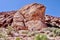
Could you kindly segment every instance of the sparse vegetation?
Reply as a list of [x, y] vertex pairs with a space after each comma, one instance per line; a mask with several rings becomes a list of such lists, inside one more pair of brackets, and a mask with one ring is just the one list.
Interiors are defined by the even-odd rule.
[[43, 34], [38, 34], [35, 36], [35, 40], [48, 40], [47, 36]]
[[[60, 29], [58, 28], [46, 28], [42, 29], [42, 32], [45, 32], [43, 33], [39, 32], [41, 31], [31, 31], [33, 32], [25, 30], [20, 30], [20, 32], [22, 32], [23, 37], [24, 36], [28, 36], [29, 37], [34, 36], [34, 40], [48, 40], [49, 38], [47, 37], [53, 37], [60, 36]], [[6, 27], [8, 28], [0, 28], [0, 38], [2, 38], [6, 40], [8, 40], [9, 35], [8, 36], [9, 32], [14, 31], [20, 35], [22, 34], [18, 32], [14, 30], [13, 29], [11, 26]], [[21, 40], [20, 37], [15, 37], [16, 39], [17, 40]], [[46, 32], [48, 32], [49, 31], [51, 33], [47, 34]], [[12, 35], [14, 36], [13, 34], [9, 34]], [[16, 35], [18, 34], [14, 34]], [[23, 35], [24, 34], [26, 35]], [[11, 37], [12, 36], [10, 36], [10, 37]]]
[[16, 37], [16, 40], [20, 40], [20, 38], [18, 37]]

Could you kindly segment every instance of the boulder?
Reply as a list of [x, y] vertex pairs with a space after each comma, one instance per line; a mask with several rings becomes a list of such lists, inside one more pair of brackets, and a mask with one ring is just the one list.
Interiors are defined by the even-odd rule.
[[45, 12], [45, 6], [41, 4], [34, 3], [32, 4], [27, 5], [20, 9], [16, 12], [13, 18], [13, 22], [12, 25], [15, 29], [15, 27], [22, 28], [24, 28], [25, 30], [25, 28], [29, 30], [31, 29], [31, 27], [35, 30], [36, 29], [37, 30], [47, 27], [44, 22], [45, 22], [44, 18]]

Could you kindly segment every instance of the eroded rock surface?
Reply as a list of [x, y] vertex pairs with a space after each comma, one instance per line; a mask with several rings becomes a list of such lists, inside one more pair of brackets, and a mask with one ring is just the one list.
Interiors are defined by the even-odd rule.
[[[26, 27], [26, 28], [30, 30], [33, 29], [33, 30], [36, 29], [38, 30], [39, 29], [47, 27], [44, 23], [44, 19], [45, 11], [45, 6], [41, 4], [33, 3], [34, 4], [27, 5], [16, 12], [14, 16], [12, 26], [14, 27], [18, 27], [19, 29], [24, 28]], [[21, 28], [19, 28], [19, 27], [20, 27]]]
[[45, 15], [45, 22], [48, 27], [53, 27], [60, 28], [60, 17], [55, 17], [47, 15]]
[[10, 26], [13, 21], [13, 17], [15, 12], [16, 14], [16, 11], [12, 11], [8, 12], [0, 12], [0, 27], [7, 27], [9, 24]]
[[[23, 13], [25, 13], [25, 15], [28, 10], [26, 8], [28, 8], [28, 6], [25, 6], [25, 8], [21, 8], [20, 10], [17, 10], [17, 11], [0, 12], [0, 27], [7, 27], [9, 25], [11, 26], [11, 24], [13, 24], [14, 22], [13, 22], [14, 19], [16, 21], [18, 20], [18, 21], [21, 21], [21, 23], [19, 24], [17, 23], [18, 25], [23, 25], [24, 26], [26, 23], [28, 23], [28, 21], [30, 21], [30, 19], [32, 20], [31, 18], [28, 20], [25, 19], [25, 17], [22, 14], [21, 12], [23, 11]], [[45, 17], [45, 23], [48, 27], [57, 27], [57, 28], [60, 28], [60, 17], [54, 17], [54, 16], [46, 15], [44, 16]], [[34, 20], [39, 18], [39, 16], [36, 16], [36, 18]], [[17, 15], [21, 15], [19, 16], [19, 19]], [[20, 27], [17, 27], [18, 30]], [[34, 12], [32, 13], [33, 16]], [[17, 16], [16, 18], [13, 17]], [[24, 28], [21, 28], [21, 29], [24, 29]], [[25, 11], [23, 11], [25, 9]], [[22, 11], [20, 11], [21, 9]], [[18, 13], [17, 11], [19, 11]], [[29, 4], [32, 5], [32, 4]], [[25, 28], [28, 29], [25, 27]], [[15, 14], [15, 13], [17, 13]], [[30, 7], [31, 7], [31, 6]], [[26, 10], [27, 10], [27, 11]], [[26, 12], [25, 11], [26, 11]], [[30, 14], [31, 14], [31, 13]], [[35, 13], [36, 14], [36, 13]], [[32, 16], [31, 16], [32, 17]], [[34, 17], [33, 17], [34, 18]], [[40, 19], [39, 20], [40, 20]], [[16, 23], [16, 22], [15, 22]], [[25, 24], [24, 24], [25, 23]], [[24, 24], [24, 25], [23, 24]]]

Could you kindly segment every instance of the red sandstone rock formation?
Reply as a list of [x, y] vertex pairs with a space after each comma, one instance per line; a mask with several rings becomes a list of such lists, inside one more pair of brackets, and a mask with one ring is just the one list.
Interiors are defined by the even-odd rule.
[[12, 26], [14, 27], [18, 27], [19, 29], [26, 28], [30, 30], [32, 29], [33, 30], [37, 30], [47, 27], [44, 23], [44, 19], [45, 11], [45, 6], [44, 6], [41, 4], [34, 3], [34, 4], [27, 5], [21, 9], [16, 12], [14, 16]]
[[[45, 23], [48, 27], [59, 27], [60, 28], [60, 17], [54, 17], [49, 15], [45, 15], [43, 12], [36, 11], [36, 10], [39, 10], [40, 9], [40, 11], [42, 11], [42, 9], [44, 9], [45, 10], [44, 8], [46, 8], [43, 5], [40, 4], [33, 4], [33, 6], [31, 6], [32, 4], [29, 5], [28, 6], [26, 6], [17, 11], [9, 11], [9, 12], [0, 12], [0, 27], [7, 27], [9, 25], [11, 26], [11, 24], [14, 24], [16, 22], [17, 25], [20, 25], [24, 27], [14, 27], [14, 28], [19, 29], [20, 28], [20, 29], [27, 29], [27, 27], [26, 26], [29, 26], [30, 27], [29, 25], [31, 25], [31, 26], [35, 26], [34, 24], [36, 23], [37, 24], [39, 25], [38, 23], [40, 23], [41, 22], [43, 24]], [[43, 20], [45, 20], [45, 22], [43, 23]], [[44, 15], [45, 15], [45, 19], [44, 19]], [[40, 14], [40, 15], [37, 15], [37, 14]], [[39, 5], [41, 5], [41, 6], [39, 6]], [[27, 17], [26, 15], [28, 15]], [[36, 6], [36, 8], [35, 7]], [[33, 7], [31, 8], [31, 7]], [[39, 7], [41, 7], [39, 8]], [[40, 15], [42, 15], [40, 16]], [[41, 17], [43, 17], [41, 18]], [[39, 20], [41, 20], [39, 21]], [[19, 22], [21, 22], [19, 23]], [[38, 5], [38, 6], [37, 5]], [[44, 7], [44, 8], [43, 8]], [[34, 8], [35, 8], [35, 9]], [[40, 9], [41, 8], [41, 9]], [[34, 10], [35, 10], [35, 11]], [[32, 12], [32, 13], [31, 13]], [[42, 14], [41, 13], [42, 13]], [[43, 14], [44, 14], [44, 15]], [[42, 19], [43, 18], [43, 19]], [[14, 21], [13, 20], [14, 20]], [[37, 20], [38, 20], [38, 21]], [[17, 22], [16, 21], [17, 21]], [[37, 22], [36, 21], [37, 21]], [[15, 25], [16, 26], [16, 25]], [[36, 26], [37, 26], [37, 25]], [[39, 27], [38, 27], [39, 28]]]
[[[50, 27], [55, 27], [56, 26], [56, 27], [59, 27], [60, 26], [60, 17], [54, 17], [55, 16], [45, 15], [45, 23], [46, 23], [46, 25], [49, 27], [50, 26]], [[6, 24], [5, 23], [8, 23], [3, 21], [5, 18], [7, 22], [7, 19], [6, 18], [12, 15], [11, 14], [13, 14], [13, 16], [11, 17], [13, 19], [13, 17], [16, 12], [16, 11], [9, 11], [9, 12], [0, 12], [0, 27], [1, 27]], [[5, 14], [8, 15], [8, 13], [9, 13], [9, 16], [5, 17]], [[12, 23], [9, 23], [7, 25], [12, 24]], [[8, 20], [10, 20], [10, 18], [8, 18]], [[50, 21], [53, 20], [53, 22]], [[7, 27], [7, 26], [4, 26]], [[55, 18], [57, 18], [55, 19]], [[56, 19], [58, 19], [56, 20]], [[12, 21], [13, 22], [13, 20]], [[57, 20], [58, 20], [58, 21]]]
[[9, 25], [11, 25], [12, 21], [13, 23], [13, 19], [14, 13], [17, 11], [11, 11], [9, 12], [0, 12], [0, 27], [5, 27]]
[[60, 17], [55, 17], [48, 15], [46, 15], [45, 18], [45, 24], [46, 22], [47, 26], [54, 27], [60, 28]]

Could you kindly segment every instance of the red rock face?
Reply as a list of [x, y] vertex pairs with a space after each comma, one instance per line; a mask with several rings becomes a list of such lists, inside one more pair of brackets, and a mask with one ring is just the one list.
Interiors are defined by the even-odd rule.
[[25, 27], [30, 30], [32, 29], [35, 30], [35, 29], [38, 30], [46, 27], [46, 25], [44, 23], [44, 19], [45, 11], [45, 7], [41, 4], [34, 3], [34, 4], [27, 5], [21, 9], [16, 12], [14, 16], [12, 26], [15, 27], [15, 26], [19, 28], [20, 27], [21, 28], [25, 28]]
[[44, 21], [45, 9], [45, 7], [41, 4], [34, 3], [34, 4], [27, 5], [18, 11], [24, 16], [24, 18], [27, 20], [25, 21], [34, 20], [43, 20]]
[[[34, 3], [35, 4], [32, 4], [25, 6], [19, 10], [15, 11], [4, 12], [0, 12], [0, 27], [7, 27], [8, 25], [13, 26], [16, 30], [20, 29], [18, 30], [22, 29], [26, 30], [24, 29], [35, 30], [37, 30], [35, 28], [37, 27], [38, 31], [40, 28], [44, 28], [47, 24], [48, 27], [59, 27], [60, 29], [60, 17], [54, 17], [49, 15], [45, 15], [44, 11], [45, 13], [45, 7], [43, 5]], [[44, 17], [45, 17], [45, 18], [44, 19]], [[45, 24], [46, 24], [46, 25], [45, 26]], [[42, 25], [43, 25], [43, 26], [42, 27]], [[39, 28], [39, 29], [38, 30], [38, 28]], [[34, 28], [34, 29], [33, 29], [33, 28]]]
[[46, 22], [47, 26], [54, 27], [60, 28], [60, 17], [55, 17], [47, 15], [45, 17], [45, 24]]
[[13, 21], [13, 16], [16, 11], [12, 11], [8, 12], [0, 12], [0, 27], [7, 27], [9, 24], [10, 26]]

